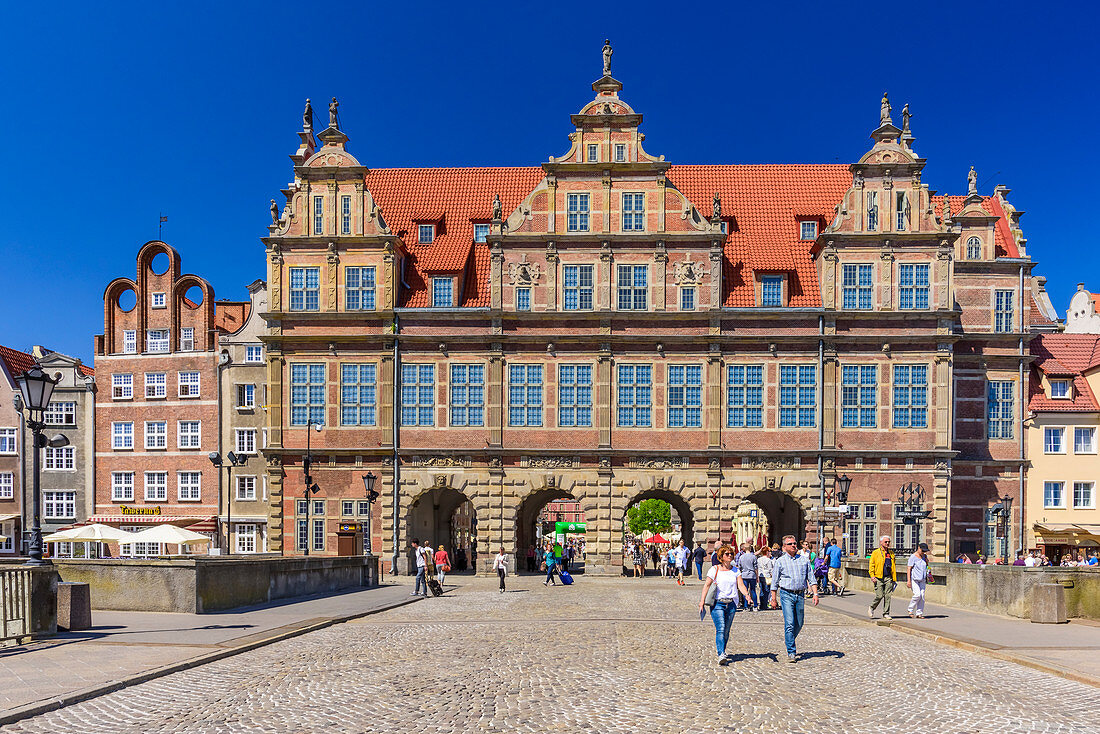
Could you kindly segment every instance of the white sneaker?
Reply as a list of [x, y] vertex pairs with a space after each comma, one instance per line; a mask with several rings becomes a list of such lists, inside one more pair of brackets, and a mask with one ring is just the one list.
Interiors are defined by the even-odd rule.
[[874, 611], [873, 607], [869, 606], [868, 609], [868, 617], [872, 619], [874, 618]]

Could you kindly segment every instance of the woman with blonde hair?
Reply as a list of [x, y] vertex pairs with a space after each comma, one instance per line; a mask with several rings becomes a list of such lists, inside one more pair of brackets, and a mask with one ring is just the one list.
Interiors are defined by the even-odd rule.
[[[747, 597], [749, 593], [742, 578], [738, 566], [734, 564], [734, 549], [728, 545], [723, 545], [717, 551], [718, 565], [714, 566], [708, 571], [702, 590], [699, 606], [701, 618], [708, 605], [712, 605], [710, 610], [716, 633], [716, 645], [718, 664], [722, 666], [728, 665], [733, 655], [726, 654], [726, 648], [737, 605], [738, 591]], [[708, 599], [708, 592], [713, 584], [716, 590], [713, 599]]]

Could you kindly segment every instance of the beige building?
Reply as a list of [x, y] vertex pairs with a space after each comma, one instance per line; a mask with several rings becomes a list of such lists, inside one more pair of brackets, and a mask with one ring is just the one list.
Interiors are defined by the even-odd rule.
[[1035, 360], [1032, 370], [1029, 413], [1025, 420], [1031, 466], [1028, 472], [1025, 515], [1029, 531], [1025, 540], [1044, 551], [1055, 564], [1065, 554], [1100, 550], [1100, 512], [1097, 508], [1097, 478], [1100, 474], [1100, 455], [1097, 450], [1097, 436], [1100, 425], [1100, 406], [1096, 397], [1100, 390], [1100, 336], [1079, 334], [1044, 334], [1032, 340], [1031, 347]]
[[1098, 310], [1100, 306], [1100, 294], [1093, 294], [1084, 289], [1084, 283], [1079, 283], [1075, 294], [1071, 299], [1069, 308], [1066, 315], [1065, 328], [1065, 333], [1090, 334], [1100, 334], [1100, 314]]
[[[260, 279], [249, 285], [250, 305], [247, 316], [238, 330], [220, 337], [219, 382], [219, 453], [223, 458], [223, 467], [218, 474], [218, 489], [224, 499], [220, 526], [229, 530], [229, 553], [261, 553], [267, 551], [268, 491], [261, 449], [266, 447], [266, 366], [261, 336], [267, 332], [266, 323], [261, 315], [268, 310], [266, 283]], [[231, 452], [243, 462], [230, 470], [228, 487], [224, 458]]]

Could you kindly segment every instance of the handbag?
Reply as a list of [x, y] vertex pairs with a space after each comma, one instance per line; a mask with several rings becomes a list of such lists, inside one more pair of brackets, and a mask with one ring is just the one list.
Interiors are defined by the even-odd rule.
[[447, 573], [451, 572], [451, 566], [448, 564], [443, 564], [441, 567], [442, 572]]
[[717, 571], [715, 577], [710, 586], [704, 600], [704, 606], [712, 610], [717, 600]]

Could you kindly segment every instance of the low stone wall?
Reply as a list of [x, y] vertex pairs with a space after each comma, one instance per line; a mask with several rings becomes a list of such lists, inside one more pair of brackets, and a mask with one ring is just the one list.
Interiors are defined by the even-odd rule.
[[[1067, 614], [1072, 617], [1100, 620], [1100, 567], [1088, 568], [1039, 567], [1035, 568], [991, 565], [932, 563], [931, 570], [935, 582], [926, 586], [926, 598], [929, 602], [1022, 618], [1031, 618], [1032, 588], [1037, 584], [1054, 583], [1064, 586]], [[868, 559], [844, 559], [848, 588], [873, 592], [873, 582], [868, 576]], [[900, 558], [897, 576], [899, 587], [893, 594], [899, 600], [908, 598], [905, 583], [906, 558]]]
[[285, 598], [336, 591], [356, 587], [376, 586], [378, 582], [378, 560], [376, 556], [324, 557], [268, 557], [203, 557], [176, 559], [58, 559], [54, 562], [62, 581], [89, 583], [93, 609], [198, 613], [220, 611]]

